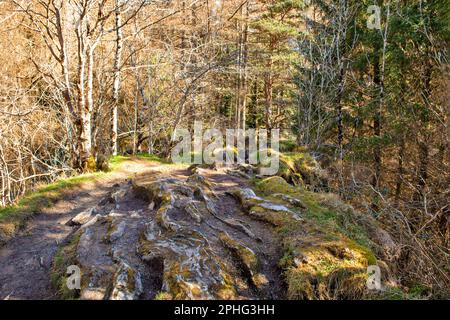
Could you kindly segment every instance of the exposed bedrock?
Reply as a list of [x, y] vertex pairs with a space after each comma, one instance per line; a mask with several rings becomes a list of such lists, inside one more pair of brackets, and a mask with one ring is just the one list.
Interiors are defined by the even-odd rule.
[[[269, 298], [275, 294], [270, 293], [269, 282], [279, 282], [280, 272], [269, 271], [269, 262], [260, 263], [258, 255], [267, 260], [267, 254], [260, 254], [263, 238], [260, 234], [264, 225], [261, 221], [273, 221], [254, 215], [248, 215], [247, 209], [257, 209], [249, 207], [242, 210], [241, 203], [226, 193], [214, 191], [214, 183], [197, 171], [185, 179], [167, 178], [124, 184], [95, 207], [81, 213], [68, 223], [78, 227], [76, 249], [71, 260], [81, 268], [83, 277], [79, 299], [118, 299], [122, 300], [143, 299], [216, 299]], [[288, 208], [260, 200], [257, 205], [271, 214], [275, 213], [294, 215]], [[278, 257], [273, 257], [272, 268], [276, 268]], [[257, 199], [251, 189], [244, 189], [248, 194]]]

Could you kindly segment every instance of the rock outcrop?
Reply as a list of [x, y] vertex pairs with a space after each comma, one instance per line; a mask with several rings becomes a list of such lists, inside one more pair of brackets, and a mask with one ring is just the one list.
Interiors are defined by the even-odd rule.
[[[253, 229], [252, 221], [236, 200], [225, 192], [216, 192], [212, 182], [196, 170], [185, 179], [173, 178], [158, 178], [151, 181], [137, 181], [125, 184], [95, 207], [80, 213], [68, 223], [79, 228], [75, 233], [78, 240], [69, 260], [81, 268], [83, 276], [82, 287], [78, 296], [82, 299], [144, 299], [149, 298], [192, 299], [215, 299], [268, 298], [280, 295], [281, 281], [277, 263], [279, 257], [273, 256], [270, 267], [267, 261], [260, 263], [259, 259], [264, 258], [263, 241], [258, 234], [264, 223], [254, 222], [257, 228]], [[288, 208], [262, 200], [258, 205], [270, 215], [281, 214], [295, 215]], [[269, 285], [270, 279], [278, 284], [276, 293]], [[245, 189], [253, 198], [258, 199], [251, 189]], [[55, 272], [65, 269], [54, 267]], [[256, 218], [262, 221], [272, 221], [268, 219]]]
[[[253, 174], [248, 167], [230, 169], [202, 168], [197, 166], [180, 175], [137, 179], [119, 186], [96, 206], [79, 214], [68, 223], [76, 229], [72, 240], [63, 248], [64, 258], [55, 261], [53, 269], [54, 277], [63, 294], [68, 292], [63, 288], [65, 268], [69, 265], [78, 265], [82, 272], [82, 286], [75, 296], [82, 299], [273, 299], [306, 299], [361, 298], [366, 295], [367, 266], [377, 264], [387, 266], [376, 259], [373, 249], [382, 258], [377, 250], [394, 250], [393, 245], [374, 221], [364, 220], [367, 226], [359, 226], [356, 213], [343, 205], [331, 208], [327, 197], [291, 185], [278, 176], [260, 180], [253, 186], [248, 177]], [[384, 241], [384, 245], [377, 245], [368, 234], [373, 234]]]

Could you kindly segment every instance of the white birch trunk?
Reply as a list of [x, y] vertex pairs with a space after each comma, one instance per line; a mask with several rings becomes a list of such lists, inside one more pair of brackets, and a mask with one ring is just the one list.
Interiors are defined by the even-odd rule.
[[116, 0], [116, 17], [115, 21], [116, 35], [116, 49], [114, 63], [114, 72], [113, 95], [112, 125], [112, 135], [111, 139], [112, 147], [112, 153], [115, 157], [118, 153], [118, 112], [119, 96], [121, 80], [120, 70], [122, 57], [123, 45], [122, 19], [121, 12], [121, 0]]

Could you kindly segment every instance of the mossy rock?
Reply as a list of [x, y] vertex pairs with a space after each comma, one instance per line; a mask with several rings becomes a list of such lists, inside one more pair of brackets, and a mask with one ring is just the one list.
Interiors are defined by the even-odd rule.
[[261, 203], [264, 201], [262, 198], [257, 197], [253, 190], [248, 188], [244, 189], [240, 189], [234, 190], [228, 193], [230, 194], [236, 198], [240, 203], [244, 211], [249, 212], [249, 211], [252, 207]]
[[175, 232], [179, 230], [180, 226], [171, 219], [169, 214], [173, 207], [169, 204], [165, 203], [165, 204], [161, 206], [158, 210], [156, 214], [156, 218], [155, 219], [158, 224], [167, 231], [171, 232]]
[[223, 299], [228, 300], [237, 298], [237, 294], [234, 287], [234, 283], [230, 275], [224, 271], [225, 267], [217, 258], [216, 262], [218, 266], [216, 273], [222, 280], [214, 283], [210, 283], [206, 289], [196, 276], [195, 271], [188, 265], [184, 264], [176, 260], [165, 261], [166, 265], [163, 276], [165, 295], [171, 299], [176, 300], [182, 300]]
[[278, 176], [281, 177], [288, 182], [294, 185], [302, 185], [304, 184], [300, 173], [298, 173], [295, 167], [292, 162], [284, 157], [280, 157]]
[[285, 275], [288, 288], [288, 299], [305, 299], [309, 300], [324, 299], [362, 299], [369, 292], [366, 290], [367, 272], [367, 267], [376, 263], [373, 253], [349, 240], [344, 239], [328, 242], [324, 239], [320, 238], [310, 238], [306, 243], [297, 245], [292, 252], [292, 244], [289, 244], [291, 255], [282, 259], [282, 265], [285, 269]]
[[[296, 220], [301, 220], [296, 214], [284, 205], [270, 202], [263, 199], [257, 196], [252, 189], [246, 188], [248, 189], [240, 189], [229, 192], [240, 202], [244, 212], [253, 218], [270, 224], [277, 227]], [[265, 180], [283, 179], [279, 177], [273, 177]]]
[[149, 203], [154, 203], [157, 208], [161, 206], [166, 203], [171, 203], [172, 199], [172, 195], [168, 187], [164, 181], [156, 181], [145, 184], [139, 184], [133, 181], [133, 191], [137, 197]]
[[140, 273], [126, 263], [122, 262], [119, 269], [117, 271], [113, 280], [115, 284], [111, 294], [111, 300], [134, 300], [139, 297], [143, 289], [141, 280]]
[[294, 152], [286, 152], [280, 154], [280, 167], [277, 175], [284, 179], [289, 183], [293, 185], [301, 185], [313, 190], [328, 190], [328, 183], [324, 171], [322, 171], [317, 161], [307, 152], [303, 149], [296, 148]]
[[99, 171], [105, 172], [109, 172], [111, 170], [109, 162], [107, 157], [103, 155], [99, 155], [96, 160], [96, 169]]
[[19, 225], [16, 223], [5, 221], [4, 222], [0, 222], [0, 246], [4, 245], [6, 243], [15, 235], [19, 228]]
[[[262, 204], [258, 204], [254, 206], [250, 209], [248, 214], [252, 217], [256, 219], [270, 224], [275, 227], [281, 227], [288, 224], [294, 223], [302, 220], [299, 218], [295, 219], [296, 214], [285, 207], [277, 206], [283, 209], [278, 210], [272, 209], [269, 207], [265, 207], [263, 202]], [[276, 206], [278, 205], [270, 204]]]
[[156, 238], [147, 238], [145, 231], [139, 238], [138, 253], [144, 260], [153, 259], [159, 259], [163, 260], [162, 280], [163, 280], [163, 291], [159, 294], [157, 298], [162, 299], [172, 299], [176, 300], [195, 299], [237, 299], [237, 294], [234, 287], [233, 278], [228, 274], [227, 267], [221, 260], [211, 249], [207, 240], [200, 234], [194, 231], [181, 230], [175, 235], [172, 233], [168, 234], [164, 231]]
[[[369, 297], [370, 293], [367, 289], [367, 266], [379, 264], [374, 251], [376, 247], [369, 237], [369, 228], [365, 224], [361, 224], [360, 217], [352, 207], [345, 204], [335, 196], [311, 192], [301, 187], [290, 185], [282, 178], [277, 176], [254, 182], [258, 191], [272, 201], [282, 204], [294, 206], [296, 198], [302, 205], [302, 216], [305, 221], [300, 223], [287, 216], [277, 221], [277, 230], [283, 244], [284, 254], [279, 263], [284, 272], [287, 289], [287, 298], [292, 299], [360, 299]], [[370, 224], [375, 228], [376, 222], [371, 220]], [[261, 214], [264, 210], [259, 209]]]
[[97, 162], [94, 156], [90, 156], [86, 161], [84, 171], [87, 172], [96, 172], [97, 170]]
[[244, 272], [251, 278], [257, 274], [258, 260], [256, 254], [250, 249], [244, 246], [231, 237], [225, 232], [221, 232], [219, 235], [219, 238], [224, 247], [229, 250], [235, 259], [240, 262], [240, 264]]
[[212, 185], [205, 177], [198, 173], [194, 173], [189, 177], [187, 181], [189, 184], [210, 190], [212, 187]]
[[256, 185], [264, 194], [268, 195], [276, 193], [290, 194], [296, 191], [296, 188], [288, 183], [286, 180], [279, 176], [273, 176], [257, 182]]

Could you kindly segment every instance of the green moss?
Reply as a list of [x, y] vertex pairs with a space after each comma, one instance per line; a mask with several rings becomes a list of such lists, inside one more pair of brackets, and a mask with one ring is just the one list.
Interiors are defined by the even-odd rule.
[[379, 300], [380, 299], [387, 300], [407, 300], [407, 295], [399, 288], [388, 288], [388, 289], [384, 291], [382, 295], [378, 295]]
[[416, 300], [425, 298], [420, 294], [417, 294], [417, 292], [412, 292], [414, 293], [404, 291], [399, 287], [388, 287], [383, 290], [384, 291], [378, 292], [374, 292], [371, 296], [367, 297], [373, 300]]
[[172, 300], [173, 298], [169, 293], [165, 292], [160, 292], [158, 293], [157, 293], [154, 299], [155, 300], [162, 300], [160, 301], [167, 300]]
[[50, 277], [52, 286], [58, 291], [59, 296], [63, 299], [75, 299], [79, 297], [79, 290], [70, 290], [67, 286], [67, 273], [67, 267], [77, 264], [76, 256], [76, 252], [80, 238], [80, 235], [75, 235], [71, 241], [66, 245], [59, 249], [59, 250], [54, 257], [53, 263], [50, 272]]
[[367, 292], [366, 287], [367, 274], [366, 270], [369, 263], [366, 257], [366, 252], [353, 248], [345, 241], [337, 241], [329, 242], [319, 237], [309, 237], [305, 244], [300, 244], [287, 256], [280, 263], [285, 269], [285, 275], [288, 288], [288, 298], [293, 299], [360, 299], [364, 297]]
[[136, 273], [134, 269], [130, 268], [128, 268], [127, 273], [127, 288], [129, 292], [134, 292], [136, 283], [135, 282]]
[[122, 164], [131, 158], [123, 156], [117, 155], [119, 156], [114, 156], [109, 159], [109, 169], [112, 171], [117, 170], [120, 166]]
[[295, 250], [292, 245], [287, 244], [282, 257], [279, 261], [277, 265], [281, 268], [286, 270], [289, 268], [294, 266], [295, 264]]
[[224, 246], [232, 253], [234, 257], [240, 261], [244, 266], [252, 275], [255, 274], [256, 270], [258, 266], [258, 260], [254, 252], [239, 243], [224, 232], [219, 233], [219, 238]]
[[90, 156], [87, 161], [86, 164], [86, 172], [96, 172], [97, 170], [97, 164], [96, 160], [94, 156]]
[[287, 153], [283, 153], [281, 157], [283, 158], [285, 162], [288, 162], [290, 166], [295, 168], [298, 172], [314, 170], [318, 165], [314, 158], [308, 153], [306, 152], [285, 152]]
[[311, 300], [316, 299], [315, 289], [312, 283], [312, 277], [306, 272], [289, 272], [289, 271], [285, 273], [286, 281], [288, 285], [287, 293], [287, 297], [291, 300]]
[[290, 183], [294, 184], [295, 185], [303, 185], [303, 182], [301, 174], [296, 170], [294, 162], [290, 159], [283, 156], [280, 156], [278, 175]]
[[286, 182], [286, 180], [281, 177], [277, 176], [272, 177], [261, 180], [255, 180], [255, 184], [257, 188], [257, 190], [261, 192], [265, 195], [269, 195], [275, 193], [282, 193], [290, 195], [293, 193], [296, 193], [296, 188]]
[[[372, 250], [372, 244], [364, 228], [358, 224], [355, 211], [351, 207], [344, 204], [338, 199], [324, 194], [310, 192], [301, 187], [292, 186], [280, 177], [272, 177], [267, 179], [254, 181], [257, 193], [276, 203], [290, 207], [289, 203], [281, 197], [272, 196], [276, 193], [281, 193], [299, 200], [306, 208], [301, 209], [301, 215], [305, 222], [300, 224], [287, 216], [281, 222], [276, 230], [283, 244], [284, 253], [278, 265], [283, 269], [288, 289], [288, 298], [293, 299], [358, 299], [366, 296], [367, 265], [377, 265], [377, 260]], [[322, 200], [332, 198], [334, 205]]]
[[290, 205], [278, 197], [273, 197], [273, 194], [280, 193], [288, 195], [299, 200], [306, 206], [306, 210], [302, 210], [302, 217], [308, 221], [316, 225], [317, 228], [328, 234], [338, 234], [346, 236], [362, 246], [371, 247], [372, 243], [368, 237], [366, 231], [358, 222], [355, 216], [355, 213], [351, 207], [344, 204], [339, 199], [333, 199], [336, 203], [335, 207], [323, 204], [323, 199], [327, 195], [308, 191], [303, 188], [290, 185], [281, 177], [275, 176], [262, 180], [254, 180], [253, 183], [256, 187], [257, 192], [267, 197], [272, 202], [289, 206]]
[[158, 156], [153, 154], [145, 153], [139, 153], [134, 156], [140, 159], [152, 161], [157, 162], [164, 162], [167, 161]]
[[429, 295], [431, 291], [431, 288], [428, 286], [420, 283], [416, 283], [410, 288], [408, 293], [410, 297], [419, 299], [420, 298]]
[[[405, 290], [400, 287], [394, 286], [390, 286], [384, 287], [382, 291], [373, 292], [368, 298], [374, 300], [412, 300], [429, 299], [432, 289], [425, 285], [419, 283], [412, 285], [409, 289], [405, 289]], [[445, 295], [441, 298], [445, 299], [448, 297]]]
[[297, 142], [293, 140], [280, 140], [279, 143], [280, 152], [293, 152], [297, 147]]

